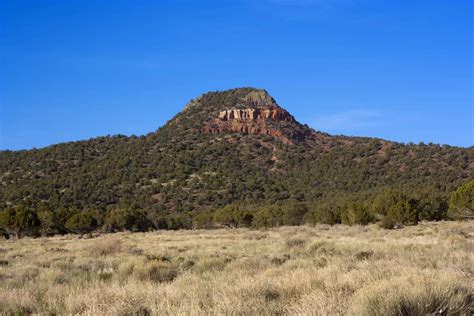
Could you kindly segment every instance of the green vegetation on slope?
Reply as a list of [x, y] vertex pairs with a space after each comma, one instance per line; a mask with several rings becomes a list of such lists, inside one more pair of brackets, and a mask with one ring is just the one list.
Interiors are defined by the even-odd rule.
[[[244, 88], [206, 94], [190, 102], [186, 108], [156, 132], [140, 137], [113, 136], [57, 145], [37, 150], [0, 152], [0, 212], [9, 212], [17, 207], [31, 209], [42, 221], [42, 231], [52, 233], [78, 229], [84, 223], [80, 217], [95, 217], [90, 225], [111, 230], [122, 229], [175, 228], [192, 227], [197, 218], [205, 224], [207, 215], [214, 219], [229, 203], [252, 215], [252, 225], [267, 226], [306, 221], [339, 222], [363, 222], [375, 220], [375, 212], [365, 215], [364, 208], [370, 208], [374, 197], [390, 189], [411, 193], [409, 197], [403, 197], [395, 210], [384, 210], [383, 216], [402, 219], [407, 223], [426, 218], [441, 219], [446, 217], [446, 205], [451, 192], [473, 176], [474, 149], [428, 144], [402, 144], [369, 138], [332, 136], [314, 131], [300, 123], [269, 120], [265, 124], [291, 139], [294, 130], [304, 131], [306, 138], [293, 138], [291, 145], [271, 135], [236, 132], [204, 133], [203, 124], [217, 117], [219, 111], [236, 108], [255, 108], [260, 105], [246, 97], [258, 89]], [[296, 214], [292, 220], [268, 220], [276, 213], [286, 214], [282, 209], [291, 208], [295, 205], [303, 205], [289, 211]], [[421, 205], [434, 203], [440, 214], [424, 216]], [[352, 204], [351, 211], [322, 211], [330, 206]], [[268, 95], [264, 101], [276, 105]], [[409, 214], [414, 207], [418, 215]], [[244, 221], [247, 226], [250, 221], [248, 216]], [[437, 201], [428, 201], [433, 196]]]

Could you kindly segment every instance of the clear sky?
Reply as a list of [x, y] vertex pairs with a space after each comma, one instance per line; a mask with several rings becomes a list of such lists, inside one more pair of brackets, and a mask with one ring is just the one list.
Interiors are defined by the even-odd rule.
[[112, 134], [141, 135], [155, 130], [183, 108], [189, 100], [205, 92], [245, 86], [264, 88], [302, 123], [329, 133], [378, 137], [405, 142], [430, 142], [463, 146], [474, 146], [473, 91], [473, 0], [247, 0], [157, 1], [15, 0], [0, 0], [0, 149], [24, 149]]

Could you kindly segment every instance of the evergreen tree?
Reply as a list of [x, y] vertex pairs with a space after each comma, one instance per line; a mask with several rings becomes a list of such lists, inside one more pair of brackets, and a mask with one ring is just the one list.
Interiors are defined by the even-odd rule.
[[474, 179], [467, 182], [460, 186], [457, 190], [452, 193], [449, 205], [449, 217], [455, 219], [470, 218], [474, 218]]
[[19, 239], [25, 234], [35, 234], [39, 228], [40, 222], [37, 215], [31, 208], [24, 205], [17, 205], [19, 206], [7, 208], [0, 212], [0, 226], [7, 234], [12, 235]]
[[85, 233], [93, 231], [97, 228], [97, 220], [94, 216], [92, 212], [88, 211], [83, 211], [85, 212], [80, 212], [73, 215], [69, 218], [65, 224], [65, 227], [70, 231], [79, 234], [83, 235]]

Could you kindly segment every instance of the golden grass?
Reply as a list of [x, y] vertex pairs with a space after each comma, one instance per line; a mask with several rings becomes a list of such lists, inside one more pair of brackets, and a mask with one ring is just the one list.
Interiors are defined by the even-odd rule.
[[426, 223], [393, 231], [383, 230], [374, 225], [364, 227], [352, 226], [283, 227], [261, 231], [242, 229], [109, 234], [90, 239], [80, 239], [74, 235], [14, 241], [0, 241], [0, 311], [4, 314], [79, 314], [112, 315], [217, 314], [308, 314], [332, 315], [339, 314], [362, 315], [422, 315], [434, 313], [462, 315], [473, 314], [474, 233], [473, 222]]

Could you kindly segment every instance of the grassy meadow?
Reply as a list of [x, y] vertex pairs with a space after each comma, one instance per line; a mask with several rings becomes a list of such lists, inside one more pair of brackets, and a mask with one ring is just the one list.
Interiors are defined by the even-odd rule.
[[473, 313], [474, 277], [474, 222], [423, 222], [418, 225], [396, 230], [384, 230], [375, 225], [363, 226], [325, 225], [275, 228], [266, 230], [230, 229], [108, 234], [81, 239], [76, 235], [71, 235], [43, 238], [0, 241], [0, 314], [17, 314], [163, 315], [170, 314], [234, 314], [399, 315], [424, 315], [428, 314], [469, 315]]

